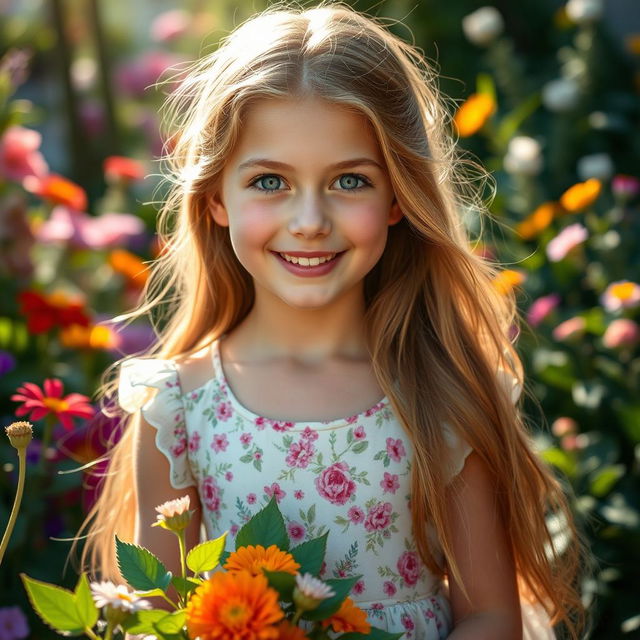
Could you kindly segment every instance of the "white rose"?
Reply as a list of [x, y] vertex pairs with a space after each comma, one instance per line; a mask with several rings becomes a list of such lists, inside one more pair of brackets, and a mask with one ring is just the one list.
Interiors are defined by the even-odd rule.
[[604, 8], [602, 0], [569, 0], [565, 7], [566, 12], [569, 18], [574, 22], [578, 24], [588, 23], [596, 21], [602, 16], [603, 10]]
[[611, 157], [605, 153], [598, 153], [585, 156], [579, 159], [577, 165], [577, 173], [582, 181], [592, 178], [596, 178], [600, 180], [608, 180], [613, 174], [615, 170]]
[[484, 6], [464, 17], [462, 21], [462, 28], [468, 40], [477, 45], [481, 46], [485, 46], [491, 43], [495, 38], [501, 34], [504, 28], [504, 21], [497, 9], [491, 6]]
[[514, 174], [527, 175], [531, 176], [536, 175], [542, 170], [542, 162], [541, 147], [537, 140], [526, 136], [515, 136], [509, 143], [507, 151], [504, 160], [504, 167], [507, 172]]
[[565, 112], [573, 110], [577, 105], [580, 98], [580, 87], [576, 81], [568, 78], [561, 78], [549, 82], [545, 84], [542, 90], [542, 100], [544, 105], [548, 110], [556, 112]]

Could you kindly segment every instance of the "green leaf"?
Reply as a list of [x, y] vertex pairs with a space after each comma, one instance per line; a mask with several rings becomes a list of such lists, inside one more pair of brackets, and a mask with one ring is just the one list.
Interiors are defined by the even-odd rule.
[[26, 574], [20, 574], [32, 606], [43, 622], [59, 633], [66, 635], [81, 635], [84, 631], [83, 621], [78, 613], [76, 605], [76, 597], [72, 592], [57, 586], [29, 578]]
[[328, 531], [323, 536], [310, 540], [299, 545], [289, 551], [300, 565], [299, 574], [309, 573], [315, 576], [319, 574], [325, 557]]
[[185, 623], [186, 613], [183, 609], [169, 614], [159, 620], [153, 624], [154, 629], [164, 638], [168, 634], [177, 634], [181, 632]]
[[616, 465], [611, 465], [599, 470], [593, 474], [590, 484], [590, 493], [597, 497], [603, 497], [609, 494], [615, 484], [625, 473], [625, 466], [620, 464]]
[[74, 593], [76, 604], [77, 613], [81, 621], [86, 628], [92, 629], [97, 622], [99, 615], [99, 611], [94, 601], [86, 574], [82, 573], [79, 579]]
[[119, 569], [125, 579], [134, 589], [146, 591], [157, 588], [166, 590], [171, 580], [171, 574], [160, 560], [148, 550], [136, 545], [123, 542], [116, 535], [116, 551]]
[[227, 534], [225, 532], [223, 535], [213, 540], [210, 540], [197, 545], [189, 551], [186, 560], [187, 567], [194, 573], [200, 573], [211, 570], [217, 566], [219, 562], [221, 554], [224, 549]]
[[189, 593], [197, 588], [201, 583], [201, 581], [196, 581], [192, 579], [185, 579], [180, 576], [172, 576], [171, 583], [176, 589], [180, 594]]
[[264, 570], [264, 574], [265, 574], [271, 587], [278, 591], [281, 601], [290, 602], [292, 601], [293, 590], [295, 586], [295, 576], [289, 573], [283, 572], [273, 572]]
[[242, 546], [253, 545], [261, 545], [265, 547], [275, 545], [282, 550], [287, 551], [289, 547], [289, 540], [283, 518], [279, 510], [274, 496], [265, 507], [254, 515], [239, 531], [236, 537], [236, 550]]
[[325, 600], [315, 609], [304, 613], [303, 618], [314, 621], [326, 619], [335, 613], [349, 594], [356, 582], [363, 576], [359, 575], [353, 577], [342, 579], [330, 579], [325, 581], [327, 585], [331, 587], [335, 595]]
[[540, 455], [545, 462], [552, 465], [561, 471], [570, 478], [574, 478], [577, 471], [577, 465], [573, 457], [566, 452], [558, 448], [553, 447], [545, 450], [540, 453]]
[[[148, 590], [135, 590], [136, 595], [143, 598], [152, 597], [162, 597], [166, 594], [165, 590], [158, 588], [154, 589]], [[176, 578], [172, 578], [172, 581]]]
[[154, 624], [169, 615], [166, 611], [157, 609], [141, 610], [134, 613], [123, 622], [122, 626], [127, 633], [134, 634], [151, 634], [155, 633]]
[[369, 441], [362, 441], [353, 446], [352, 451], [357, 454], [364, 452], [367, 448], [369, 443], [367, 442]]
[[372, 626], [369, 634], [365, 634], [352, 632], [341, 635], [339, 640], [398, 640], [404, 636], [404, 633], [392, 633]]

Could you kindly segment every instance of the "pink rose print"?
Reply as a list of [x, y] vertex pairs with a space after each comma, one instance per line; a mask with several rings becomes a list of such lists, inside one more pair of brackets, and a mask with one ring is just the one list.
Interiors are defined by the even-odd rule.
[[324, 469], [320, 475], [315, 478], [315, 484], [320, 496], [324, 498], [333, 504], [344, 505], [354, 493], [356, 488], [355, 482], [351, 478], [348, 465], [344, 462], [338, 462]]
[[351, 522], [355, 524], [358, 524], [364, 521], [365, 515], [364, 511], [360, 507], [354, 506], [349, 509], [347, 514]]
[[399, 573], [407, 586], [414, 586], [418, 581], [420, 573], [420, 563], [417, 555], [415, 552], [405, 551], [398, 560], [397, 567]]
[[293, 428], [294, 424], [293, 422], [285, 422], [273, 421], [272, 423], [272, 427], [275, 431], [282, 432], [287, 431], [292, 428]]
[[257, 499], [257, 497], [255, 493], [249, 493], [246, 498], [248, 504], [255, 504]]
[[352, 593], [358, 595], [362, 594], [365, 590], [365, 585], [364, 581], [360, 580], [355, 583], [355, 584], [352, 589]]
[[214, 512], [219, 512], [221, 502], [220, 495], [220, 491], [213, 476], [206, 476], [202, 482], [201, 491], [204, 504], [207, 509]]
[[388, 493], [395, 494], [400, 485], [398, 475], [385, 472], [383, 480], [380, 483], [380, 485], [383, 489], [383, 493]]
[[402, 457], [406, 455], [405, 449], [401, 439], [394, 439], [390, 437], [386, 439], [386, 449], [388, 454], [390, 458], [396, 462], [400, 462]]
[[376, 610], [380, 610], [384, 609], [384, 605], [381, 603], [373, 603], [371, 606], [372, 609]]
[[356, 422], [359, 416], [358, 414], [346, 418], [346, 422], [349, 424]]
[[193, 453], [197, 452], [199, 449], [201, 437], [198, 432], [194, 432], [189, 439], [188, 446], [189, 452]]
[[225, 479], [230, 482], [231, 481], [233, 480], [233, 474], [231, 471], [227, 471], [225, 474]]
[[301, 524], [294, 521], [288, 522], [287, 528], [288, 534], [291, 540], [298, 542], [304, 539], [306, 532], [305, 527]]
[[226, 434], [217, 434], [213, 436], [213, 441], [210, 447], [217, 453], [226, 451], [229, 443], [228, 439]]
[[266, 426], [266, 419], [262, 417], [256, 417], [254, 421], [256, 426], [259, 430], [263, 430]]
[[254, 454], [254, 459], [257, 460], [261, 460], [262, 458], [262, 452], [260, 451], [256, 451]]
[[430, 609], [429, 609], [425, 612], [427, 617], [431, 619], [435, 618], [435, 613]]
[[170, 450], [172, 456], [176, 458], [182, 455], [187, 449], [188, 444], [187, 443], [187, 437], [184, 435], [179, 435], [176, 444], [171, 447]]
[[265, 493], [269, 498], [275, 496], [276, 500], [278, 503], [286, 496], [286, 492], [281, 489], [278, 483], [273, 483], [270, 487], [265, 485], [263, 489]]
[[239, 527], [237, 524], [233, 524], [230, 528], [230, 534], [234, 537], [237, 533], [239, 529]]
[[382, 530], [387, 528], [391, 523], [392, 504], [388, 502], [386, 503], [379, 503], [373, 506], [369, 511], [364, 522], [365, 529], [368, 531]]
[[294, 495], [295, 499], [300, 500], [304, 498], [304, 491], [298, 489], [294, 491]]
[[240, 441], [242, 445], [247, 446], [251, 443], [253, 435], [249, 433], [242, 433], [240, 436]]
[[216, 408], [216, 416], [218, 420], [225, 421], [229, 419], [232, 415], [233, 411], [231, 404], [228, 402], [221, 402]]
[[289, 452], [285, 459], [286, 463], [291, 467], [306, 468], [308, 465], [315, 451], [315, 449], [310, 440], [303, 439], [297, 442], [293, 442], [289, 448]]
[[363, 426], [360, 425], [355, 429], [353, 433], [354, 439], [359, 440], [363, 440], [366, 436], [366, 434]]
[[395, 595], [397, 591], [395, 584], [391, 581], [388, 580], [384, 582], [383, 586], [383, 590], [386, 595], [390, 597]]
[[317, 431], [313, 430], [308, 425], [303, 431], [301, 435], [301, 437], [312, 442], [318, 439], [318, 435]]
[[401, 622], [403, 626], [405, 629], [410, 631], [414, 630], [415, 626], [413, 619], [407, 614], [403, 614], [401, 617]]

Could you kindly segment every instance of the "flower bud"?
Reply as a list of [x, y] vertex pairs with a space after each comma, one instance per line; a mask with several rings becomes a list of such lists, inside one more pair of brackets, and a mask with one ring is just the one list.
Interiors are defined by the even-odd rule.
[[23, 421], [15, 422], [5, 428], [5, 431], [10, 441], [12, 446], [18, 450], [25, 449], [32, 439], [33, 433], [33, 428], [30, 422]]

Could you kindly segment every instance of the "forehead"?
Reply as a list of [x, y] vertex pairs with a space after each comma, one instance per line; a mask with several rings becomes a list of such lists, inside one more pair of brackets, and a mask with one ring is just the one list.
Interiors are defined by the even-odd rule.
[[251, 156], [264, 157], [291, 163], [313, 161], [330, 164], [358, 156], [369, 156], [382, 163], [382, 154], [373, 128], [367, 117], [353, 109], [318, 98], [271, 98], [258, 100], [247, 108], [242, 120], [240, 139], [230, 159], [230, 164], [240, 164]]

